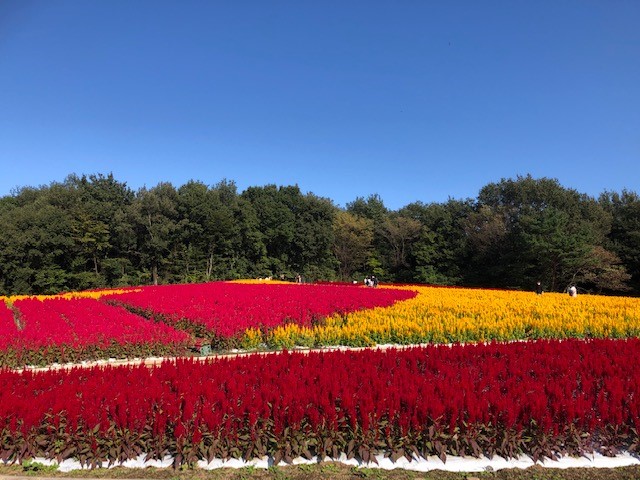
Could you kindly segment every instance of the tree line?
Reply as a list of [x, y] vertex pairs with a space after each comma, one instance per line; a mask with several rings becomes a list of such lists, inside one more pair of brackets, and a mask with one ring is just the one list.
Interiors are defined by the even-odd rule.
[[640, 294], [640, 198], [634, 191], [604, 192], [597, 199], [562, 186], [554, 179], [524, 176], [488, 184], [481, 189], [476, 199], [451, 199], [442, 203], [413, 202], [395, 211], [387, 208], [379, 194], [356, 198], [341, 209], [330, 199], [299, 191], [299, 186], [255, 186], [239, 192], [234, 182], [225, 179], [212, 187], [194, 180], [176, 188], [169, 182], [134, 191], [111, 174], [73, 175], [46, 186], [21, 188], [0, 199], [0, 294], [41, 294], [106, 287], [264, 277], [292, 280], [299, 275], [306, 281], [329, 280], [360, 281], [367, 275], [374, 275], [383, 282], [417, 283], [531, 289], [540, 280], [547, 291], [563, 291], [572, 283], [587, 292]]

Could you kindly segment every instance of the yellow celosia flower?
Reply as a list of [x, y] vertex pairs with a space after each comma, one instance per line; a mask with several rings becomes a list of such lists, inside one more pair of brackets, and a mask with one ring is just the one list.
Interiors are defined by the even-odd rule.
[[97, 299], [105, 295], [121, 294], [131, 292], [140, 291], [140, 289], [132, 288], [128, 288], [126, 289], [108, 289], [79, 292], [71, 292], [53, 295], [16, 295], [5, 297], [0, 297], [4, 301], [9, 304], [21, 299], [32, 298], [42, 301], [42, 300], [58, 298], [68, 299], [81, 298], [92, 298]]
[[582, 295], [575, 298], [560, 293], [546, 293], [542, 295], [526, 292], [457, 288], [411, 287], [402, 287], [418, 291], [418, 295], [412, 299], [400, 302], [390, 307], [364, 310], [346, 315], [335, 315], [326, 319], [324, 323], [307, 329], [291, 323], [272, 330], [265, 340], [267, 345], [275, 347], [338, 345], [365, 346], [377, 344], [404, 344], [470, 342], [495, 340], [502, 341], [545, 338], [620, 338], [640, 336], [640, 299], [635, 298]]

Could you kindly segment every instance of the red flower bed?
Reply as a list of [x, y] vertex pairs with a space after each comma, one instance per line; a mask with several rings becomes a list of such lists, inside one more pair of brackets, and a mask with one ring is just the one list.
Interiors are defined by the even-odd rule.
[[212, 282], [213, 283], [143, 287], [138, 291], [101, 297], [107, 301], [122, 303], [151, 315], [158, 314], [171, 321], [185, 320], [223, 338], [233, 337], [251, 327], [269, 329], [288, 321], [307, 326], [334, 313], [347, 313], [362, 309], [389, 306], [397, 301], [413, 298], [417, 292], [402, 290], [361, 288], [345, 285], [277, 284], [273, 285]]
[[341, 452], [367, 460], [380, 452], [392, 457], [498, 454], [508, 457], [524, 453], [536, 458], [564, 453], [579, 455], [596, 450], [610, 455], [621, 449], [637, 452], [640, 423], [640, 367], [633, 359], [640, 358], [640, 339], [623, 340], [561, 341], [480, 345], [429, 346], [404, 350], [373, 350], [357, 352], [287, 353], [209, 360], [204, 363], [186, 359], [152, 368], [139, 367], [16, 373], [0, 369], [0, 458], [10, 462], [33, 456], [59, 458], [76, 457], [89, 465], [103, 460], [118, 461], [148, 453], [155, 457], [174, 455], [177, 464], [203, 459], [272, 455], [276, 461], [300, 456], [338, 456]]
[[0, 353], [0, 362], [11, 365], [29, 363], [43, 364], [48, 362], [73, 361], [96, 358], [185, 353], [188, 346], [192, 341], [190, 336], [184, 332], [180, 332], [164, 324], [151, 322], [122, 308], [111, 306], [89, 298], [80, 298], [68, 299], [57, 298], [42, 300], [29, 298], [15, 301], [14, 308], [19, 312], [24, 328], [19, 331], [15, 329], [10, 336], [11, 341]]
[[14, 320], [12, 311], [8, 307], [4, 301], [0, 301], [0, 350], [4, 350], [9, 346], [17, 331], [17, 327]]

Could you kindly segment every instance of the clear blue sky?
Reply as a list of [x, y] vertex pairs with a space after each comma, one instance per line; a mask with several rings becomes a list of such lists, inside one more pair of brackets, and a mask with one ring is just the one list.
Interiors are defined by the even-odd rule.
[[442, 202], [450, 198], [475, 198], [483, 185], [518, 175], [557, 178], [562, 185], [595, 196], [606, 190], [640, 190], [640, 0], [550, 0], [522, 1], [432, 0], [356, 1], [344, 0], [166, 1], [118, 0], [0, 0], [0, 195], [7, 195], [16, 187], [45, 185], [71, 174], [111, 173], [134, 189], [169, 181], [177, 187], [192, 179], [211, 185], [223, 179], [234, 180], [239, 189], [266, 184], [299, 185], [302, 191], [330, 198], [340, 207], [360, 196], [378, 193], [391, 210], [415, 201]]

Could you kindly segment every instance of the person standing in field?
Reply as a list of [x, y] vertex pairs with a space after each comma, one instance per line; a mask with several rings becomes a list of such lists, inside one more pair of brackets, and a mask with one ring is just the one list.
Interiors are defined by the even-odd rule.
[[541, 295], [543, 293], [543, 289], [540, 281], [538, 281], [536, 285], [536, 294]]

